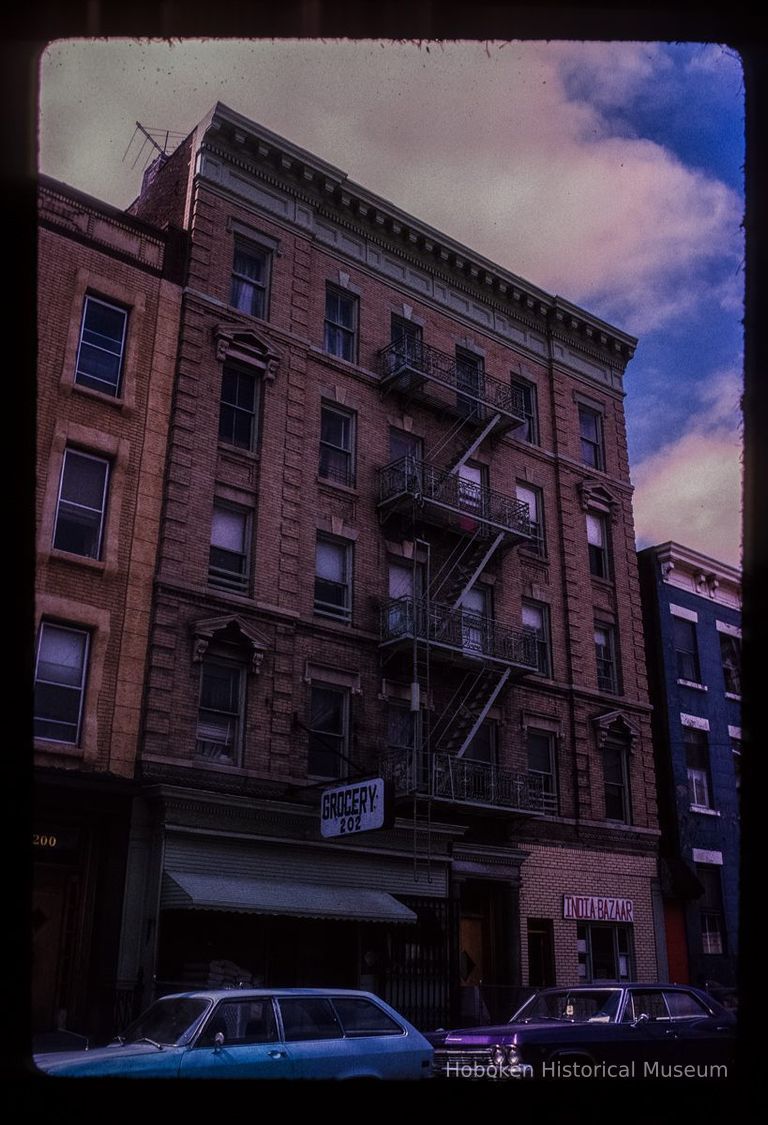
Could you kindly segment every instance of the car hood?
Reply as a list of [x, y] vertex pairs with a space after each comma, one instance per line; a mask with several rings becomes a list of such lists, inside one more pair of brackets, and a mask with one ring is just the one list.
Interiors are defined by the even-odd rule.
[[144, 1043], [126, 1045], [117, 1044], [99, 1048], [69, 1052], [59, 1052], [33, 1055], [33, 1062], [39, 1070], [52, 1074], [59, 1073], [75, 1074], [80, 1073], [119, 1073], [127, 1060], [149, 1055], [157, 1055], [177, 1052], [180, 1048], [172, 1047], [164, 1047], [162, 1052], [150, 1044]]
[[508, 1043], [515, 1042], [522, 1033], [526, 1039], [542, 1032], [550, 1036], [556, 1028], [558, 1035], [584, 1034], [586, 1027], [592, 1033], [596, 1027], [606, 1026], [602, 1023], [572, 1023], [568, 1021], [533, 1021], [459, 1029], [431, 1033], [427, 1036], [434, 1047], [444, 1046], [486, 1046], [493, 1045], [502, 1041]]

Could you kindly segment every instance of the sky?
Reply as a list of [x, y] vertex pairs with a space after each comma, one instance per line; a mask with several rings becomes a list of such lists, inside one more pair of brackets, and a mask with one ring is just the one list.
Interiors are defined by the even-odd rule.
[[546, 42], [409, 42], [360, 40], [60, 40], [49, 45], [40, 59], [39, 170], [118, 207], [127, 207], [137, 195], [150, 150], [135, 134], [136, 122], [180, 140], [219, 101], [343, 170], [354, 181], [512, 272], [640, 339], [625, 376], [627, 428], [638, 548], [674, 540], [732, 566], [741, 563], [742, 392], [744, 92], [740, 60], [732, 48], [712, 43]]

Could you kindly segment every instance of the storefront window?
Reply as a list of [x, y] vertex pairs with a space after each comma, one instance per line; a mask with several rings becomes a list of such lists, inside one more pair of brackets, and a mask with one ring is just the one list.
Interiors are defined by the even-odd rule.
[[580, 983], [603, 980], [622, 981], [631, 979], [633, 975], [632, 935], [630, 926], [595, 924], [581, 924], [577, 928], [578, 975]]

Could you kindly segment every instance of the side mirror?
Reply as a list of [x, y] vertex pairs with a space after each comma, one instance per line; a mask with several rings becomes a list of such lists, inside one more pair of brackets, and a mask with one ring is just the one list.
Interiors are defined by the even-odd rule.
[[651, 1017], [645, 1012], [641, 1012], [635, 1019], [633, 1022], [633, 1026], [636, 1026], [642, 1023], [649, 1022]]
[[215, 1050], [220, 1048], [224, 1046], [225, 1038], [223, 1032], [217, 1031], [214, 1037], [214, 1048]]

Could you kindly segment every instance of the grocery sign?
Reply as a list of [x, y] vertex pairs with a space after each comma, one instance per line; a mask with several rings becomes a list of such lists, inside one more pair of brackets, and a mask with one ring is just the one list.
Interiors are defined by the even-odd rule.
[[391, 798], [383, 778], [372, 778], [326, 789], [321, 795], [321, 833], [323, 837], [332, 837], [369, 831], [389, 826], [393, 819]]

